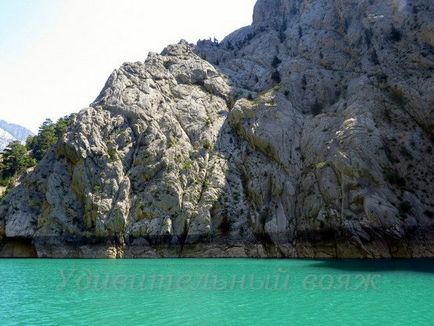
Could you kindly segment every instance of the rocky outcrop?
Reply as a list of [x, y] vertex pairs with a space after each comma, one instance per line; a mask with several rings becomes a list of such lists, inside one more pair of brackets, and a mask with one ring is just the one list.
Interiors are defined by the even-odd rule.
[[325, 1], [259, 0], [256, 5], [252, 25], [234, 32], [221, 42], [202, 41], [194, 46], [183, 41], [168, 47], [160, 54], [151, 53], [144, 63], [127, 63], [113, 73], [99, 96], [90, 107], [81, 111], [64, 137], [46, 156], [3, 200], [0, 210], [0, 237], [5, 242], [15, 239], [29, 239], [39, 257], [325, 257], [335, 258], [428, 257], [434, 256], [434, 156], [433, 152], [434, 126], [434, 79], [434, 5], [429, 1]]

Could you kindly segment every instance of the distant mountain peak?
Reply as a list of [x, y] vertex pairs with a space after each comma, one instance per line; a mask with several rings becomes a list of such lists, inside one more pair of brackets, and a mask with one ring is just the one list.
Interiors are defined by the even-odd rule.
[[3, 120], [0, 120], [0, 152], [12, 141], [17, 140], [23, 142], [30, 136], [34, 134], [30, 130], [24, 127], [17, 124], [9, 123]]

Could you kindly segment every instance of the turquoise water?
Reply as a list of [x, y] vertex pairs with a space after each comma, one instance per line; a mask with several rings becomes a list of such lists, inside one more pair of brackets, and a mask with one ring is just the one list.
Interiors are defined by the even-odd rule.
[[191, 259], [137, 260], [17, 260], [0, 260], [0, 325], [101, 325], [280, 325], [434, 325], [434, 261], [331, 261], [309, 260], [251, 260], [233, 259], [197, 260]]

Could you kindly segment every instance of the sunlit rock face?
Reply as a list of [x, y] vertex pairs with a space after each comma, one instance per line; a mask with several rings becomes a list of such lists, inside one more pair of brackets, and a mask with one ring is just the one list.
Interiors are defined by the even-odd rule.
[[433, 256], [434, 186], [434, 81], [434, 4], [430, 1], [317, 1], [259, 0], [255, 7], [252, 25], [236, 31], [220, 42], [202, 41], [195, 46], [184, 42], [169, 46], [160, 54], [151, 53], [144, 63], [127, 63], [113, 73], [95, 103], [80, 113], [66, 135], [32, 172], [22, 178], [19, 185], [6, 196], [0, 209], [0, 237], [10, 250], [11, 242], [31, 243], [38, 257], [319, 257], [360, 258]]

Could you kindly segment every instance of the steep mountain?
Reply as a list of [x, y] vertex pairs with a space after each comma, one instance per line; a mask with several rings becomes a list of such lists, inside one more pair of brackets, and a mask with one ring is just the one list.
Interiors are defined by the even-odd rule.
[[221, 42], [201, 41], [195, 46], [184, 42], [169, 46], [160, 54], [150, 53], [145, 62], [126, 63], [112, 73], [101, 93], [90, 107], [80, 112], [64, 137], [45, 157], [3, 200], [0, 210], [0, 236], [3, 240], [2, 256], [79, 257], [334, 257], [342, 258], [434, 257], [434, 4], [428, 0], [411, 1], [395, 0], [257, 0], [251, 25], [232, 33]]
[[1, 151], [11, 142], [15, 140], [17, 140], [23, 142], [30, 136], [34, 134], [31, 131], [26, 128], [16, 124], [10, 124], [3, 120], [0, 120], [0, 151]]

